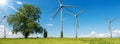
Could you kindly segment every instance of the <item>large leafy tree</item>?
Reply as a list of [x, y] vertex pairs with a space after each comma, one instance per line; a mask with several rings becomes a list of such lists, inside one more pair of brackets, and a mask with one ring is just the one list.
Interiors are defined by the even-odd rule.
[[16, 35], [19, 31], [22, 35], [23, 33], [23, 35], [25, 38], [29, 38], [27, 37], [31, 34], [38, 33], [42, 33], [43, 29], [38, 22], [39, 22], [41, 12], [39, 7], [36, 7], [32, 5], [28, 4], [24, 4], [24, 5], [16, 10], [20, 11], [13, 14], [10, 14], [8, 17], [7, 21], [9, 25], [13, 27], [13, 31], [12, 29], [13, 35], [15, 33]]

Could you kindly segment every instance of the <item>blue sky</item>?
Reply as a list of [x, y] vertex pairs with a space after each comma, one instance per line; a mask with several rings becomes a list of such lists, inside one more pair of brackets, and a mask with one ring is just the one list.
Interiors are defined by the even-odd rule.
[[[107, 21], [105, 21], [103, 17], [105, 17], [105, 16], [109, 19], [107, 20], [111, 19], [116, 18], [114, 17], [119, 17], [120, 15], [120, 1], [118, 0], [61, 0], [63, 4], [68, 5], [79, 6], [79, 8], [67, 8], [69, 9], [64, 8], [63, 11], [63, 22], [64, 36], [67, 37], [74, 37], [75, 35], [75, 26], [74, 24], [75, 20], [74, 16], [72, 16], [66, 13], [67, 10], [68, 12], [68, 9], [74, 13], [80, 12], [79, 11], [83, 8], [88, 8], [80, 15], [79, 16], [79, 25], [78, 36], [87, 35], [88, 35], [92, 32], [101, 33], [109, 33], [108, 28], [108, 26]], [[9, 0], [10, 3], [12, 3], [12, 6], [15, 8], [17, 8], [23, 5], [21, 4], [16, 4], [15, 2], [19, 1], [19, 2], [31, 4], [35, 6], [40, 7], [42, 13], [41, 16], [41, 23], [40, 21], [41, 26], [42, 26], [47, 29], [48, 32], [48, 36], [51, 37], [59, 37], [60, 35], [60, 13], [58, 13], [58, 14], [55, 18], [54, 20], [51, 20], [52, 17], [55, 12], [59, 6], [59, 2], [58, 4], [57, 0], [16, 0], [12, 1], [14, 0]], [[120, 20], [119, 20], [120, 18], [117, 19], [117, 20], [112, 23], [112, 27], [113, 31], [117, 29], [118, 30], [120, 30]], [[17, 12], [15, 11], [9, 7], [7, 6], [5, 6], [3, 7], [5, 11], [8, 14], [6, 15], [13, 13]], [[7, 23], [4, 24], [6, 24], [8, 29], [10, 29], [7, 31], [10, 31], [11, 30], [10, 26], [7, 25]], [[0, 15], [0, 17], [1, 19], [3, 15]], [[2, 14], [1, 11], [0, 14]]]

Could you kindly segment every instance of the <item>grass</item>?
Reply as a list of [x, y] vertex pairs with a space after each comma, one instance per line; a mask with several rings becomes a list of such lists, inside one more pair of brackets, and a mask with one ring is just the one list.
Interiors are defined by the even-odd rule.
[[5, 39], [1, 38], [0, 40], [0, 44], [120, 44], [120, 38], [77, 38], [79, 39], [73, 38], [30, 38], [26, 39], [22, 38], [7, 38]]

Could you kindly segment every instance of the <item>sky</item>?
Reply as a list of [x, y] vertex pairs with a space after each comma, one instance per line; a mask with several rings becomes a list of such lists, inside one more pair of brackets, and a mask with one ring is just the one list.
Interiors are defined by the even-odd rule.
[[[82, 13], [80, 14], [78, 18], [79, 20], [79, 26], [78, 33], [78, 37], [109, 37], [110, 34], [109, 33], [107, 19], [108, 20], [110, 20], [115, 18], [118, 17], [115, 21], [112, 22], [112, 27], [113, 37], [120, 37], [119, 34], [120, 36], [120, 20], [119, 16], [120, 12], [120, 1], [118, 0], [61, 0], [64, 6], [65, 5], [70, 5], [79, 7], [77, 8], [63, 8], [63, 29], [64, 37], [75, 37], [75, 17], [68, 14], [67, 15], [67, 11], [69, 11], [75, 14], [80, 11], [84, 8], [86, 8], [86, 10]], [[51, 19], [57, 9], [58, 9], [59, 5], [58, 1], [56, 0], [6, 0], [8, 1], [8, 5], [2, 5], [1, 7], [4, 11], [4, 13], [1, 10], [0, 13], [0, 19], [4, 16], [3, 14], [5, 13], [6, 15], [13, 14], [16, 12], [17, 12], [17, 8], [21, 7], [22, 5], [28, 3], [26, 4], [31, 4], [35, 6], [40, 8], [41, 12], [42, 12], [41, 17], [40, 25], [46, 29], [47, 29], [48, 33], [48, 37], [60, 37], [60, 13], [58, 13], [56, 17], [52, 20]], [[22, 35], [21, 34], [13, 35], [11, 33], [12, 27], [11, 27], [7, 24], [6, 19], [0, 24], [1, 26], [0, 25], [1, 29], [0, 27], [0, 33], [3, 33], [3, 28], [4, 26], [3, 27], [4, 23], [7, 30], [7, 36], [10, 37], [22, 37]], [[36, 36], [42, 36], [41, 34], [37, 34]], [[3, 37], [3, 34], [0, 34], [1, 37]], [[107, 21], [103, 18], [106, 17]], [[35, 35], [30, 35], [33, 36]], [[17, 36], [18, 35], [20, 36]]]

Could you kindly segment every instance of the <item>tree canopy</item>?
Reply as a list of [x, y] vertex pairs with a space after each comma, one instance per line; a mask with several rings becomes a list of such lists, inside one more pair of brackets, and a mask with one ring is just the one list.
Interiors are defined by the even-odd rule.
[[22, 35], [23, 33], [23, 35], [25, 38], [29, 38], [27, 37], [31, 34], [38, 33], [42, 33], [43, 32], [43, 28], [41, 26], [39, 22], [40, 18], [41, 12], [39, 7], [36, 7], [32, 5], [28, 4], [25, 4], [21, 7], [20, 7], [16, 10], [20, 11], [13, 14], [10, 14], [8, 17], [7, 21], [10, 26], [12, 26], [13, 30], [12, 31], [13, 35], [15, 32], [17, 34], [19, 31]]

